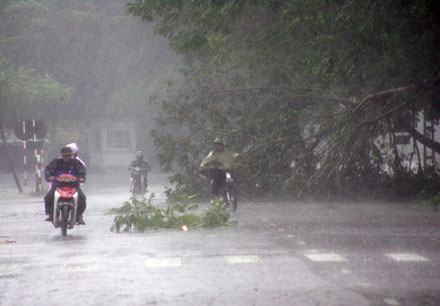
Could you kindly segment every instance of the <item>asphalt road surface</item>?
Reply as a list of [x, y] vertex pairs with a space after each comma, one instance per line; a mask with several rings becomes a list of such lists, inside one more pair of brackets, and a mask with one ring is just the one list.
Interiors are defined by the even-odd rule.
[[[190, 230], [186, 232], [177, 230], [157, 230], [144, 233], [129, 233], [119, 234], [109, 231], [114, 216], [105, 213], [111, 208], [119, 206], [129, 195], [127, 185], [113, 183], [104, 184], [98, 181], [87, 184], [88, 206], [85, 216], [86, 225], [74, 229], [64, 238], [49, 222], [44, 222], [42, 199], [29, 196], [19, 196], [0, 185], [0, 305], [296, 305], [440, 305], [440, 214], [427, 207], [381, 203], [240, 203], [238, 213], [233, 217], [237, 222], [226, 228]], [[162, 187], [158, 179], [152, 178], [152, 189], [160, 198]]]

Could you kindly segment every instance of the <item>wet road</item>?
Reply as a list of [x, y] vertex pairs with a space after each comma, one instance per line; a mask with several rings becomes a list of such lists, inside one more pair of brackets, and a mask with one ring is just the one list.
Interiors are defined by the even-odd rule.
[[[360, 203], [339, 203], [332, 205], [321, 203], [242, 203], [236, 216], [237, 224], [227, 228], [189, 231], [161, 230], [138, 234], [117, 234], [109, 231], [113, 216], [106, 214], [107, 209], [119, 206], [128, 196], [127, 187], [119, 184], [91, 184], [87, 185], [88, 207], [85, 217], [86, 226], [76, 227], [65, 239], [50, 224], [43, 221], [43, 205], [38, 198], [13, 196], [3, 193], [0, 202], [0, 305], [294, 305], [440, 305], [440, 213], [422, 207]], [[153, 179], [152, 191], [160, 194], [162, 187]]]

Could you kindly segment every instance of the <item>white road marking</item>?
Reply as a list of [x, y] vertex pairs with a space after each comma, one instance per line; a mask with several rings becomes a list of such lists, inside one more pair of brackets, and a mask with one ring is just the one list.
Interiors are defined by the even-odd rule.
[[294, 236], [295, 235], [289, 234], [285, 236], [288, 238], [293, 238]]
[[335, 253], [304, 253], [306, 254], [303, 254], [311, 260], [317, 262], [345, 262], [346, 260], [345, 258]]
[[181, 258], [147, 258], [144, 263], [147, 268], [151, 268], [170, 267], [180, 267], [182, 263], [182, 262]]
[[22, 272], [22, 268], [20, 265], [14, 264], [6, 265], [0, 265], [0, 276], [11, 276], [20, 274]]
[[397, 299], [392, 298], [386, 298], [382, 300], [388, 305], [390, 305], [397, 306], [401, 304], [396, 300]]
[[71, 261], [66, 263], [62, 266], [60, 270], [63, 272], [71, 273], [78, 272], [83, 272], [94, 271], [98, 269], [98, 264], [95, 262], [91, 261], [87, 262], [87, 261]]
[[431, 260], [417, 254], [405, 253], [391, 253], [385, 255], [396, 261], [401, 262], [427, 262]]
[[341, 273], [344, 274], [350, 274], [351, 272], [347, 269], [341, 269]]
[[224, 257], [226, 261], [230, 264], [248, 263], [252, 263], [261, 262], [261, 258], [260, 257], [255, 255], [256, 256], [226, 256]]
[[297, 244], [300, 245], [306, 245], [306, 242], [302, 241], [298, 241]]

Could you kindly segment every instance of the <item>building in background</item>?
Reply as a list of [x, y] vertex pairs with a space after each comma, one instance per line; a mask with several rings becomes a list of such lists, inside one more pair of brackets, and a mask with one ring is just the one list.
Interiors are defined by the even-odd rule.
[[[397, 127], [394, 132], [380, 138], [379, 142], [382, 142], [384, 148], [387, 147], [389, 148], [384, 152], [386, 156], [394, 156], [392, 153], [392, 147], [385, 145], [388, 144], [395, 144], [401, 162], [403, 167], [407, 169], [411, 169], [415, 173], [420, 167], [423, 169], [430, 167], [434, 167], [439, 171], [438, 167], [440, 164], [440, 155], [426, 145], [417, 140], [406, 129]], [[438, 121], [427, 116], [426, 116], [421, 112], [417, 115], [416, 119], [412, 124], [414, 130], [428, 139], [432, 141], [440, 143], [440, 125]]]
[[91, 167], [95, 168], [112, 169], [128, 167], [128, 163], [134, 158], [134, 154], [138, 146], [138, 142], [136, 136], [136, 128], [134, 124], [130, 122], [116, 122], [104, 121], [95, 124], [88, 138], [88, 161]]

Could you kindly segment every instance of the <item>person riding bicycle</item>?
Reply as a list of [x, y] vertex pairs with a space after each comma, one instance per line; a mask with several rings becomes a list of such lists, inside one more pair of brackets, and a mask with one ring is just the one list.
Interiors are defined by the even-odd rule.
[[140, 185], [140, 178], [139, 180], [141, 173], [144, 177], [144, 186], [148, 185], [147, 184], [147, 177], [148, 173], [151, 169], [147, 161], [144, 160], [143, 152], [141, 151], [137, 151], [136, 154], [136, 160], [132, 161], [129, 165], [128, 169], [131, 173], [131, 178]]
[[217, 137], [214, 141], [214, 150], [209, 153], [203, 160], [200, 165], [199, 172], [203, 177], [207, 177], [211, 179], [211, 188], [213, 196], [220, 196], [221, 189], [225, 186], [226, 182], [226, 172], [232, 170], [236, 167], [239, 154], [225, 147], [225, 143], [222, 139]]
[[78, 202], [77, 223], [81, 224], [85, 224], [82, 216], [86, 208], [86, 197], [84, 193], [80, 188], [79, 183], [84, 183], [86, 176], [86, 170], [82, 163], [76, 159], [73, 158], [73, 153], [71, 147], [63, 147], [61, 150], [61, 157], [53, 159], [45, 168], [45, 178], [47, 182], [52, 182], [51, 187], [44, 198], [45, 204], [45, 212], [48, 216], [45, 221], [53, 221], [53, 208], [54, 194], [58, 184], [55, 179], [59, 175], [65, 173], [69, 173], [79, 178], [77, 190], [78, 194]]

